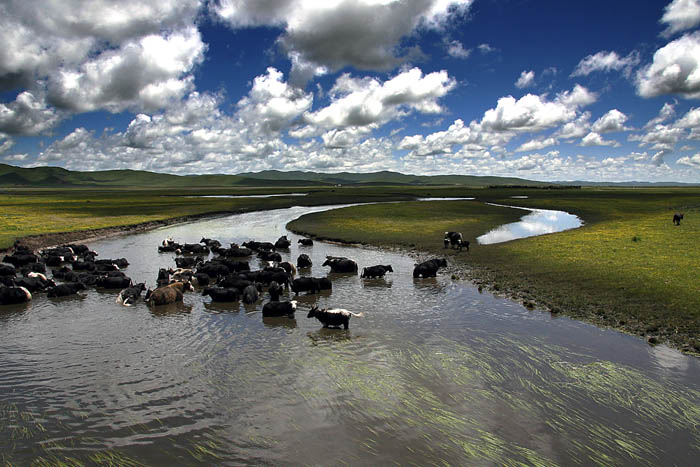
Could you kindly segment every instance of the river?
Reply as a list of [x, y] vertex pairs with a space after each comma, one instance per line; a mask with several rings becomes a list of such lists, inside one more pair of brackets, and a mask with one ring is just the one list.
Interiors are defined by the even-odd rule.
[[[126, 271], [132, 279], [154, 285], [158, 267], [174, 267], [173, 254], [158, 254], [157, 247], [165, 236], [181, 242], [197, 242], [204, 236], [228, 243], [252, 239], [273, 241], [286, 232], [293, 246], [282, 257], [293, 262], [301, 252], [312, 256], [314, 276], [328, 276], [328, 268], [320, 266], [327, 255], [351, 257], [361, 266], [392, 264], [394, 272], [381, 279], [365, 280], [356, 275], [333, 275], [333, 292], [299, 297], [296, 318], [263, 319], [258, 305], [213, 304], [198, 293], [187, 293], [183, 304], [151, 309], [142, 304], [128, 308], [115, 304], [115, 293], [89, 291], [84, 297], [50, 300], [40, 295], [28, 306], [0, 310], [0, 464], [64, 463], [139, 465], [428, 465], [441, 463], [464, 465], [693, 465], [700, 454], [700, 366], [698, 360], [662, 346], [650, 347], [640, 339], [524, 307], [512, 301], [491, 295], [443, 274], [434, 279], [412, 279], [413, 257], [379, 250], [316, 242], [311, 248], [297, 245], [298, 236], [285, 231], [286, 223], [304, 213], [326, 209], [299, 207], [205, 220], [91, 243], [101, 258], [125, 257], [132, 263]], [[327, 330], [305, 314], [312, 305], [346, 308], [366, 315], [351, 319], [349, 330]]]

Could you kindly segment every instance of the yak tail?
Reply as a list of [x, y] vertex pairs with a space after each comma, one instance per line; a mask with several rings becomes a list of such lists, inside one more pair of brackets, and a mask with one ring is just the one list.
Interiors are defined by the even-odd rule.
[[365, 313], [363, 312], [357, 313], [351, 312], [353, 311], [348, 311], [350, 314], [356, 317], [361, 318], [365, 316]]

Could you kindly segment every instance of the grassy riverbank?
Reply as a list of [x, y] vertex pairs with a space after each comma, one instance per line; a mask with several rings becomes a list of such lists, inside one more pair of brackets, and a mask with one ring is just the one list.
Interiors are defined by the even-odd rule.
[[[411, 199], [408, 189], [388, 191], [380, 188], [370, 188], [361, 191], [341, 188], [326, 189], [295, 187], [257, 189], [253, 188], [181, 189], [7, 189], [0, 193], [0, 249], [11, 247], [16, 239], [52, 235], [58, 239], [62, 233], [74, 233], [73, 238], [88, 237], [103, 230], [125, 229], [143, 225], [152, 226], [162, 222], [180, 221], [208, 215], [245, 212], [289, 207], [296, 205], [314, 206], [328, 204]], [[308, 196], [278, 196], [266, 198], [247, 197], [233, 198], [229, 196], [244, 196], [274, 193], [278, 194], [306, 192]]]
[[[292, 230], [331, 239], [418, 250], [428, 255], [447, 256], [453, 274], [471, 280], [492, 290], [514, 296], [530, 306], [538, 306], [579, 319], [640, 335], [652, 343], [664, 342], [689, 352], [700, 352], [700, 223], [700, 190], [692, 188], [649, 189], [520, 190], [481, 190], [475, 193], [477, 201], [448, 201], [357, 207], [305, 216], [289, 225]], [[522, 206], [565, 210], [582, 217], [585, 227], [565, 232], [492, 245], [476, 245], [475, 238], [497, 225], [515, 220], [523, 215], [522, 211], [483, 205], [483, 201]], [[459, 253], [443, 250], [442, 239], [445, 230], [460, 230], [472, 243], [472, 251]], [[674, 226], [671, 221], [675, 211], [686, 213], [681, 226]], [[514, 194], [527, 195], [529, 199], [509, 199]]]

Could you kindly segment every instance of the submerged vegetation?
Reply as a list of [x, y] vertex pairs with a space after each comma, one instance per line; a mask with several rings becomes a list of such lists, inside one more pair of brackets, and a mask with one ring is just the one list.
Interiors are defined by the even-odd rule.
[[[305, 216], [289, 225], [293, 231], [344, 241], [367, 243], [388, 247], [412, 248], [433, 255], [446, 255], [450, 263], [462, 268], [462, 275], [497, 292], [509, 293], [529, 304], [535, 304], [555, 312], [644, 336], [652, 343], [665, 342], [689, 352], [700, 352], [700, 248], [700, 190], [694, 188], [672, 189], [591, 189], [577, 190], [518, 190], [518, 194], [528, 198], [511, 199], [513, 193], [506, 190], [482, 190], [473, 201], [442, 201], [353, 207]], [[586, 223], [582, 228], [498, 244], [477, 245], [475, 239], [495, 226], [522, 217], [523, 211], [487, 205], [483, 202], [562, 210], [578, 215]], [[442, 244], [443, 233], [449, 230], [461, 231], [472, 244], [470, 252], [445, 251]], [[673, 212], [685, 212], [685, 218], [679, 227], [672, 224]]]

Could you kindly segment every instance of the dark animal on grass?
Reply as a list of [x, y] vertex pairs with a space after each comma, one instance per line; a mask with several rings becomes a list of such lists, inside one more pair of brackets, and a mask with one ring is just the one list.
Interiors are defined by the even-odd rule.
[[341, 257], [327, 257], [327, 259], [322, 266], [329, 266], [332, 272], [339, 273], [358, 273], [358, 266], [356, 262], [350, 259]]
[[235, 302], [239, 300], [239, 291], [234, 288], [210, 287], [206, 287], [201, 294], [204, 296], [210, 296], [213, 302]]
[[288, 239], [286, 235], [283, 235], [276, 241], [274, 245], [276, 249], [287, 249], [291, 246], [291, 241]]
[[150, 306], [156, 306], [175, 303], [183, 301], [184, 292], [188, 290], [194, 290], [190, 282], [175, 282], [156, 289], [152, 291], [148, 291], [146, 295], [146, 303]]
[[361, 275], [362, 278], [373, 278], [382, 277], [388, 272], [393, 272], [392, 265], [377, 265], [363, 268], [363, 271]]
[[289, 318], [293, 318], [297, 307], [297, 301], [286, 301], [282, 302], [276, 301], [271, 301], [263, 305], [262, 312], [262, 317], [279, 317], [286, 316]]
[[673, 217], [673, 221], [674, 225], [680, 225], [681, 220], [684, 218], [684, 215], [680, 213], [676, 213]]
[[20, 287], [0, 287], [0, 305], [7, 305], [25, 303], [31, 300], [32, 296], [30, 292], [27, 288], [19, 286]]
[[435, 258], [416, 265], [413, 272], [413, 277], [417, 278], [422, 276], [423, 278], [432, 277], [436, 277], [438, 269], [441, 267], [447, 267], [447, 261], [444, 259], [439, 259]]
[[347, 330], [349, 326], [349, 321], [352, 316], [363, 317], [365, 313], [354, 313], [345, 309], [320, 309], [315, 306], [308, 313], [307, 318], [316, 318], [322, 323], [324, 328], [335, 327], [340, 327], [341, 325]]
[[297, 268], [308, 268], [312, 266], [312, 261], [310, 257], [306, 254], [300, 254], [297, 260]]
[[278, 282], [274, 281], [272, 281], [269, 286], [268, 288], [268, 292], [270, 296], [270, 300], [273, 301], [279, 301], [279, 297], [283, 292], [283, 288]]
[[444, 243], [446, 249], [449, 246], [456, 248], [461, 251], [463, 244], [463, 235], [459, 232], [445, 232]]
[[139, 283], [133, 286], [123, 289], [118, 295], [116, 299], [116, 303], [121, 304], [125, 306], [131, 306], [135, 303], [140, 299], [141, 295], [146, 289], [145, 283]]
[[73, 295], [77, 294], [79, 291], [86, 290], [86, 285], [81, 282], [68, 282], [48, 289], [47, 296], [51, 298], [56, 297], [61, 297]]
[[244, 289], [242, 293], [242, 301], [246, 304], [252, 304], [258, 301], [260, 295], [258, 289], [256, 285], [251, 284]]
[[313, 246], [313, 240], [308, 238], [303, 238], [298, 240], [298, 243], [302, 245], [303, 246]]

